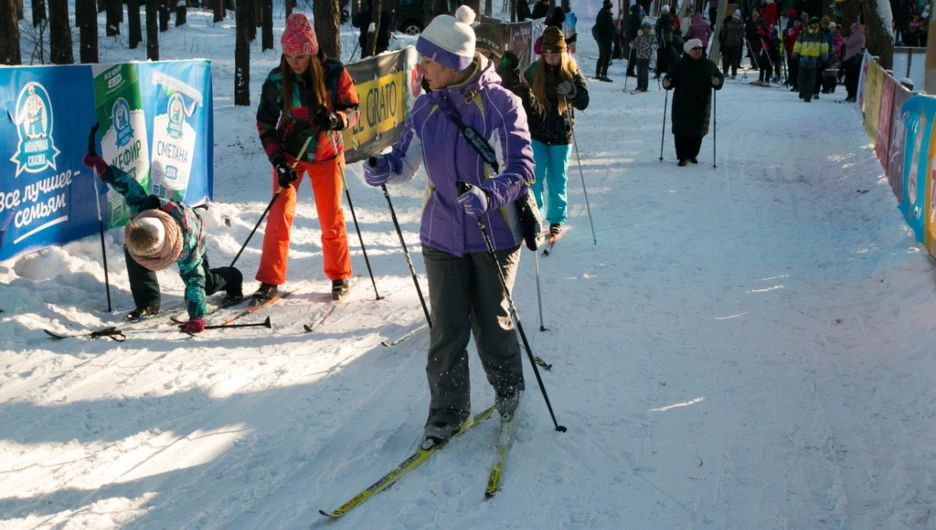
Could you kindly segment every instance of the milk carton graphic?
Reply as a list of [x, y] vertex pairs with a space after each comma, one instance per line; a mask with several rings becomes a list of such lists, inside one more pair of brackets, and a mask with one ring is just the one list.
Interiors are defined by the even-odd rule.
[[[150, 190], [150, 179], [149, 144], [147, 136], [146, 118], [135, 65], [131, 64], [103, 65], [94, 64], [92, 68], [94, 80], [97, 117], [101, 127], [101, 143], [102, 157], [110, 164], [126, 172], [137, 180], [146, 190]], [[130, 213], [122, 196], [111, 189], [108, 193], [108, 218], [110, 227], [121, 226], [129, 220]]]
[[186, 83], [163, 72], [155, 72], [152, 80], [157, 87], [157, 113], [154, 119], [152, 147], [153, 156], [151, 163], [152, 193], [175, 202], [184, 200], [191, 172], [197, 136], [196, 131], [187, 121], [202, 103], [202, 93]]

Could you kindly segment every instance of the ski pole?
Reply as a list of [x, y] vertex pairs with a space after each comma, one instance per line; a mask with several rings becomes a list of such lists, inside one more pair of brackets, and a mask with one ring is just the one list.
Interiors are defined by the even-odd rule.
[[366, 250], [353, 206], [345, 175], [344, 163], [343, 156], [339, 156], [336, 143], [333, 135], [331, 131], [326, 131], [325, 134], [329, 137], [334, 152], [336, 156], [339, 169], [349, 207], [359, 240], [365, 261], [375, 293], [375, 300], [379, 300], [384, 299], [379, 294]]
[[717, 163], [716, 161], [717, 153], [717, 90], [714, 90], [713, 93], [713, 169], [717, 168]]
[[[590, 204], [587, 193], [583, 171], [581, 163], [581, 159], [577, 145], [577, 140], [575, 136], [574, 131], [570, 131], [573, 138], [573, 143], [576, 153], [576, 157], [581, 179], [583, 186], [583, 190], [592, 233], [593, 235], [593, 242], [596, 246], [597, 242], [592, 215], [590, 209]], [[568, 115], [570, 123], [572, 122], [572, 116], [571, 107], [566, 98], [564, 96], [564, 100], [566, 104], [566, 111]]]
[[[106, 294], [108, 306], [107, 312], [111, 312], [112, 308], [109, 284], [109, 275], [107, 261], [103, 219], [97, 182], [98, 177], [96, 168], [92, 168], [94, 193], [95, 201], [97, 208], [97, 212], [101, 245], [105, 278]], [[96, 156], [95, 141], [96, 133], [99, 127], [99, 123], [97, 121], [91, 128], [88, 141], [88, 153]]]
[[661, 134], [661, 144], [660, 157], [659, 159], [662, 163], [663, 159], [663, 147], [665, 135], [665, 131], [666, 111], [668, 103], [668, 98], [669, 90], [666, 90], [664, 105], [663, 124], [663, 130]]
[[[284, 188], [279, 187], [274, 194], [269, 203], [246, 240], [237, 254], [229, 266], [233, 267], [248, 244], [256, 231], [272, 207], [276, 199]], [[297, 166], [299, 161], [301, 160], [305, 153], [311, 140], [317, 135], [312, 133], [307, 139], [292, 166], [293, 170]]]
[[540, 326], [540, 331], [548, 331], [548, 328], [545, 328], [543, 320], [543, 313], [541, 297], [540, 280], [540, 273], [538, 257], [538, 252], [534, 252], [534, 264], [536, 284]]
[[[485, 242], [490, 256], [494, 264], [506, 298], [512, 318], [516, 324], [538, 383], [540, 389], [542, 393], [556, 430], [560, 432], [567, 432], [566, 427], [558, 424], [550, 402], [549, 398], [527, 339], [508, 288], [506, 279], [498, 261], [494, 247], [483, 221], [479, 215], [476, 220]], [[462, 181], [457, 181], [456, 185], [460, 195], [469, 191], [472, 186]]]
[[259, 323], [245, 324], [210, 325], [204, 328], [205, 330], [216, 329], [248, 328], [253, 327], [264, 327], [268, 329], [272, 329], [271, 321], [271, 317], [268, 315], [264, 322]]
[[[395, 227], [415, 286], [417, 291], [418, 296], [428, 324], [431, 329], [432, 323], [429, 311], [426, 304], [411, 257], [406, 246], [398, 220], [395, 214], [395, 210], [385, 184], [381, 188], [388, 205], [390, 212], [392, 221]], [[373, 167], [375, 165], [376, 157], [371, 157], [369, 161]]]

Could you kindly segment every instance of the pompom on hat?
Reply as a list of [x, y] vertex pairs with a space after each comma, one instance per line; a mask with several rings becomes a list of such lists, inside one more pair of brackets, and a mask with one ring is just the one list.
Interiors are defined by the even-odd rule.
[[182, 251], [183, 241], [180, 225], [166, 212], [156, 209], [150, 209], [142, 212], [125, 226], [125, 243], [128, 252], [135, 261], [147, 269], [153, 271], [159, 271], [167, 268], [178, 259]]
[[471, 26], [476, 16], [474, 11], [469, 7], [463, 5], [457, 9], [454, 17], [450, 15], [440, 15], [434, 18], [419, 36], [416, 45], [416, 49], [419, 54], [455, 71], [462, 71], [470, 67], [474, 59], [476, 39], [475, 33]]
[[317, 55], [319, 50], [316, 35], [307, 17], [301, 13], [292, 13], [287, 19], [285, 28], [281, 37], [282, 53], [289, 55], [300, 55], [304, 54], [313, 55]]

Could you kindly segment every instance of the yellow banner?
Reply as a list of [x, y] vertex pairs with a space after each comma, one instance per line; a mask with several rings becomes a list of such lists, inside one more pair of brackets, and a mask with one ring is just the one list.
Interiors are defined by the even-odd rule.
[[866, 85], [864, 95], [864, 127], [871, 140], [876, 142], [882, 91], [882, 86], [884, 74], [883, 68], [875, 61], [871, 61], [866, 76]]
[[396, 71], [373, 80], [355, 85], [360, 101], [361, 118], [356, 126], [343, 132], [343, 138], [346, 146], [353, 146], [354, 149], [373, 141], [402, 124], [405, 118], [404, 99], [404, 71]]

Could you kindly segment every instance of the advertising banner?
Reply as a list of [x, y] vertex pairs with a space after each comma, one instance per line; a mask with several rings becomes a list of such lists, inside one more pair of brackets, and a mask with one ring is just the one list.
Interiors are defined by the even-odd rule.
[[891, 118], [888, 153], [885, 169], [892, 190], [898, 201], [903, 201], [904, 155], [906, 140], [905, 119], [906, 115], [900, 111], [910, 97], [910, 91], [897, 83], [894, 90]]
[[924, 243], [924, 230], [927, 184], [930, 175], [929, 163], [936, 151], [936, 145], [931, 140], [932, 123], [936, 113], [936, 97], [916, 95], [911, 97], [901, 108], [901, 114], [905, 115], [906, 145], [905, 143], [903, 195], [899, 208], [912, 229], [918, 242]]
[[885, 74], [881, 66], [875, 61], [871, 63], [865, 76], [865, 83], [863, 112], [864, 118], [863, 125], [869, 137], [872, 141], [877, 141], [877, 130], [879, 123], [879, 116], [883, 78]]
[[416, 71], [417, 53], [412, 46], [403, 50], [370, 58], [345, 66], [354, 83], [359, 97], [360, 119], [356, 127], [342, 131], [346, 162], [351, 163], [364, 160], [379, 153], [397, 140], [412, 106], [421, 89]]
[[0, 260], [90, 235], [98, 230], [97, 217], [100, 204], [105, 228], [121, 227], [130, 217], [122, 196], [111, 191], [80, 163], [87, 148], [87, 133], [95, 122], [100, 123], [98, 151], [107, 162], [127, 171], [152, 193], [194, 205], [211, 199], [213, 182], [213, 101], [209, 61], [201, 60], [94, 65], [7, 67], [0, 69], [0, 97], [4, 98], [7, 117], [0, 125], [0, 137], [9, 152], [5, 157], [8, 167], [0, 179]]
[[897, 84], [893, 77], [885, 73], [882, 80], [881, 90], [880, 105], [878, 115], [877, 138], [875, 142], [875, 152], [879, 160], [886, 171], [891, 133], [891, 123], [895, 88]]

